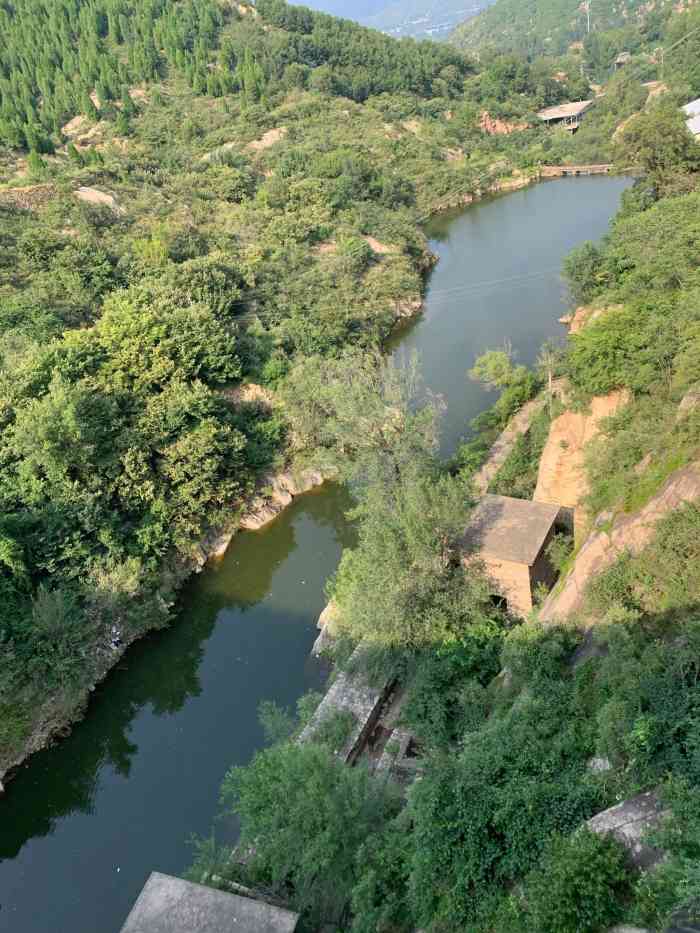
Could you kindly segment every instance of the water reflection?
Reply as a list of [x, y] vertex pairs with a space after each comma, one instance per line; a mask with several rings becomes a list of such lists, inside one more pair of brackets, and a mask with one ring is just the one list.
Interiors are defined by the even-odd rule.
[[[343, 516], [350, 503], [345, 492], [333, 487], [301, 498], [265, 532], [240, 535], [221, 564], [192, 581], [183, 594], [177, 624], [134, 645], [111, 676], [97, 689], [87, 718], [57, 747], [39, 754], [11, 784], [0, 808], [0, 930], [40, 933], [64, 929], [76, 933], [117, 930], [150, 869], [180, 872], [191, 858], [187, 840], [191, 833], [208, 833], [217, 808], [218, 787], [227, 768], [247, 760], [263, 740], [256, 713], [260, 700], [271, 698], [290, 707], [306, 689], [320, 687], [325, 671], [308, 656], [315, 633], [314, 623], [324, 603], [323, 587], [351, 535]], [[42, 909], [35, 908], [37, 884], [42, 888]], [[236, 827], [223, 823], [220, 832], [232, 834]]]
[[[340, 489], [331, 487], [301, 498], [265, 532], [240, 535], [221, 564], [192, 582], [183, 594], [177, 624], [132, 646], [115, 672], [97, 690], [86, 719], [57, 748], [35, 756], [0, 801], [0, 933], [107, 933], [118, 930], [151, 869], [179, 874], [192, 858], [186, 840], [191, 833], [207, 834], [216, 815], [219, 784], [230, 765], [246, 762], [263, 741], [256, 710], [262, 698], [292, 706], [304, 690], [321, 685], [324, 673], [309, 657], [315, 619], [325, 603], [323, 589], [351, 535], [343, 516], [349, 502]], [[449, 401], [443, 447], [448, 454], [473, 418], [492, 398], [464, 377], [477, 352], [511, 337], [523, 363], [530, 360], [545, 337], [560, 333], [561, 286], [556, 272], [539, 275], [543, 270], [556, 268], [571, 245], [604, 233], [626, 181], [617, 179], [572, 179], [520, 192], [434, 223], [429, 232], [441, 261], [431, 279], [424, 316], [400, 336], [404, 352], [419, 351], [426, 385]], [[223, 834], [236, 828], [222, 824]]]

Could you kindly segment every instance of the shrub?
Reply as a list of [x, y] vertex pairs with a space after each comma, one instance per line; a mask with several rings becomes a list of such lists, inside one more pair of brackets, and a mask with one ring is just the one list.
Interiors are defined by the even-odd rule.
[[609, 312], [591, 323], [582, 331], [572, 337], [568, 360], [568, 374], [573, 384], [587, 396], [604, 395], [621, 386], [627, 386], [639, 390], [648, 388], [656, 375], [653, 356], [658, 333], [657, 327], [631, 308]]
[[625, 863], [625, 849], [611, 836], [601, 837], [584, 829], [567, 838], [555, 837], [549, 845], [537, 870], [530, 875], [525, 884], [523, 899], [525, 907], [525, 929], [534, 933], [597, 933], [610, 927], [621, 919], [625, 900], [631, 892], [631, 879]]

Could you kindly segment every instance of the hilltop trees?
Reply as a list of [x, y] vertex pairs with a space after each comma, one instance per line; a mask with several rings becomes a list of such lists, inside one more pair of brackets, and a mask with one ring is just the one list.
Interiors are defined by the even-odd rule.
[[133, 108], [126, 87], [180, 73], [197, 93], [218, 96], [240, 89], [249, 105], [261, 101], [268, 81], [306, 84], [310, 72], [314, 85], [320, 86], [322, 69], [329, 75], [323, 89], [359, 100], [383, 91], [407, 91], [426, 96], [441, 92], [449, 96], [461, 93], [462, 80], [471, 69], [463, 55], [431, 43], [398, 43], [361, 27], [276, 0], [260, 0], [256, 8], [261, 17], [281, 30], [276, 34], [277, 54], [260, 56], [261, 28], [246, 22], [247, 36], [223, 35], [224, 28], [241, 15], [233, 8], [224, 9], [213, 0], [188, 0], [184, 3], [136, 4], [130, 0], [57, 0], [20, 0], [12, 9], [0, 8], [0, 141], [11, 147], [50, 153], [62, 125], [78, 112], [96, 120], [99, 111], [113, 113], [126, 133]]
[[617, 146], [616, 161], [622, 168], [637, 167], [643, 171], [647, 182], [652, 188], [671, 190], [689, 173], [700, 170], [700, 152], [694, 139], [685, 124], [685, 119], [674, 103], [661, 101], [646, 111], [632, 118], [623, 129]]

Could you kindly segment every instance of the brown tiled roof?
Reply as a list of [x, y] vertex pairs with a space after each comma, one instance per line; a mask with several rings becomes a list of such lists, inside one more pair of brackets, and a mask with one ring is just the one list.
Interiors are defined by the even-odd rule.
[[538, 117], [545, 121], [560, 119], [579, 116], [593, 104], [592, 99], [583, 101], [566, 103], [546, 108], [538, 112]]

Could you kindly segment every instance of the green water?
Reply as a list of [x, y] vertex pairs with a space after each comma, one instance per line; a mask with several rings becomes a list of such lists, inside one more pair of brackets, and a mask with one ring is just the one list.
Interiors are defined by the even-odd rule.
[[[191, 860], [188, 836], [207, 833], [218, 810], [217, 791], [227, 767], [247, 761], [263, 741], [255, 710], [264, 698], [291, 706], [304, 691], [322, 686], [326, 671], [309, 657], [317, 617], [325, 602], [323, 588], [351, 534], [343, 517], [347, 502], [342, 490], [332, 486], [300, 498], [266, 531], [238, 535], [223, 562], [193, 580], [183, 594], [177, 621], [169, 630], [152, 635], [130, 649], [119, 666], [96, 691], [86, 719], [58, 747], [35, 756], [10, 785], [0, 803], [0, 931], [11, 933], [117, 933], [151, 869], [179, 874]], [[469, 423], [493, 399], [464, 377], [477, 354], [510, 338], [521, 362], [531, 362], [544, 339], [563, 332], [556, 319], [563, 313], [563, 288], [558, 275], [562, 258], [576, 243], [603, 235], [627, 181], [619, 178], [563, 179], [496, 199], [435, 220], [427, 230], [440, 261], [431, 277], [424, 316], [395, 337], [392, 348], [397, 357], [418, 350], [426, 383], [448, 401], [442, 451], [451, 452]], [[236, 827], [220, 821], [216, 830], [221, 839], [233, 839]]]

